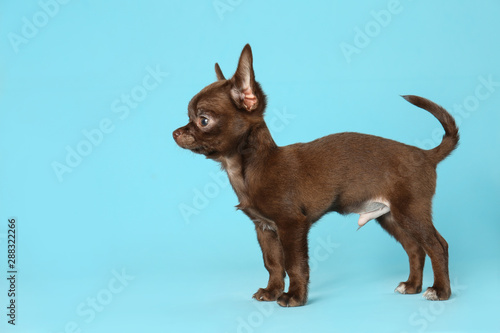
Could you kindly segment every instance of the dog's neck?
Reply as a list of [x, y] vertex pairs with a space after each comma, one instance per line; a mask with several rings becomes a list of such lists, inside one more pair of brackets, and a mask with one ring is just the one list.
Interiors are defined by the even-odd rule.
[[249, 186], [253, 177], [258, 177], [258, 172], [262, 171], [265, 164], [269, 157], [278, 147], [274, 141], [267, 126], [263, 120], [260, 122], [256, 123], [250, 127], [248, 131], [241, 140], [236, 151], [230, 155], [221, 157], [219, 160], [226, 171], [232, 186], [240, 201], [240, 208], [245, 207], [248, 203], [248, 196]]
[[260, 160], [265, 158], [270, 153], [277, 148], [277, 146], [273, 139], [269, 130], [265, 122], [263, 120], [251, 126], [246, 136], [240, 143], [238, 148], [238, 152], [246, 162], [255, 162], [256, 158]]

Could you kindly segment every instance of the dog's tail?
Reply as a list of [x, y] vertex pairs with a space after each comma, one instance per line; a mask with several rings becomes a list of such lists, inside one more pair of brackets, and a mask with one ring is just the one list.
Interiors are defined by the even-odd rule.
[[422, 97], [411, 95], [401, 96], [407, 100], [407, 101], [427, 111], [437, 118], [443, 127], [445, 131], [442, 142], [434, 148], [427, 151], [436, 164], [443, 160], [458, 146], [459, 138], [459, 131], [454, 119], [445, 109], [433, 102]]

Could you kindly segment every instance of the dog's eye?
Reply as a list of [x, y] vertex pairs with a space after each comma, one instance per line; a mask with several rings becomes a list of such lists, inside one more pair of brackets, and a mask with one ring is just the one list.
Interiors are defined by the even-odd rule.
[[201, 117], [200, 122], [201, 126], [204, 127], [208, 125], [209, 121], [209, 119], [205, 117]]

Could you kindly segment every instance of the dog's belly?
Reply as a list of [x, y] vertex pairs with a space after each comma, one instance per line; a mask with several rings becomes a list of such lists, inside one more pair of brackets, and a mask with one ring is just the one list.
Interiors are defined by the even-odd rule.
[[389, 212], [390, 212], [390, 205], [388, 201], [382, 198], [378, 198], [376, 199], [364, 202], [361, 206], [356, 208], [353, 212], [360, 215], [358, 222], [359, 228], [363, 226], [369, 221], [377, 218]]

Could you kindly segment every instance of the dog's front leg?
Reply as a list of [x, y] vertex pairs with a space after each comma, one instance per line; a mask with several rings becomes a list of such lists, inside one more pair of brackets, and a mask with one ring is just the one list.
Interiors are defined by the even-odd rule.
[[288, 228], [278, 228], [278, 233], [283, 249], [285, 260], [285, 268], [290, 280], [289, 289], [287, 293], [283, 293], [277, 300], [278, 304], [284, 307], [288, 307], [301, 306], [306, 304], [307, 300], [309, 276], [308, 253], [308, 245], [307, 240], [308, 228], [301, 225], [288, 225]]
[[284, 280], [285, 276], [284, 257], [282, 247], [276, 231], [269, 228], [263, 228], [260, 223], [256, 223], [256, 228], [258, 240], [263, 254], [264, 264], [270, 275], [268, 285], [266, 288], [260, 288], [252, 297], [260, 301], [276, 301], [280, 295], [281, 296], [284, 290]]

